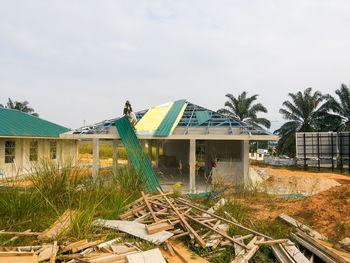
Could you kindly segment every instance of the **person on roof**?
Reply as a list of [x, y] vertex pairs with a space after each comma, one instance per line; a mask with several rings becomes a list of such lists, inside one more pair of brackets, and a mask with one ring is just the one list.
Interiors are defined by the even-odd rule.
[[126, 114], [129, 119], [132, 125], [135, 126], [137, 122], [136, 114], [132, 111], [132, 108], [130, 103], [129, 100], [127, 100], [124, 107], [123, 113], [125, 116]]
[[132, 108], [130, 103], [129, 100], [127, 100], [124, 107], [123, 114], [124, 115], [128, 115], [131, 111], [132, 113]]

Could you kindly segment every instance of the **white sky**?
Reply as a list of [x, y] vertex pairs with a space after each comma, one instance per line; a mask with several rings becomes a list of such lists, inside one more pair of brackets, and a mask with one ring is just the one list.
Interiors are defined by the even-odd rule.
[[0, 0], [0, 103], [6, 103], [8, 97], [19, 101], [28, 100], [42, 118], [73, 128], [82, 126], [85, 119], [88, 124], [119, 116], [126, 98], [130, 100], [135, 110], [140, 110], [169, 101], [185, 98], [196, 104], [215, 110], [223, 106], [226, 93], [237, 94], [245, 90], [251, 95], [259, 93], [259, 101], [270, 110], [265, 116], [272, 121], [282, 121], [282, 116], [277, 112], [288, 93], [302, 90], [310, 86], [324, 93], [333, 93], [342, 83], [350, 83], [350, 0], [322, 0], [250, 0], [208, 1], [204, 0], [146, 1], [34, 0]]

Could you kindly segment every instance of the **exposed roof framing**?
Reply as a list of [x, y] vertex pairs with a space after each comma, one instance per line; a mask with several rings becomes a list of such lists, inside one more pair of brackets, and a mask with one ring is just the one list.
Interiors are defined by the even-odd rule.
[[[188, 133], [190, 129], [198, 127], [206, 127], [206, 134], [208, 135], [211, 128], [217, 127], [230, 127], [231, 135], [235, 135], [235, 128], [240, 128], [241, 133], [245, 133], [248, 135], [271, 135], [271, 133], [265, 130], [256, 128], [248, 124], [234, 119], [227, 116], [211, 110], [205, 108], [187, 101], [187, 106], [179, 123], [177, 126], [178, 127], [184, 128], [184, 136]], [[102, 134], [107, 133], [109, 127], [113, 125], [115, 120], [120, 118], [116, 118], [114, 119], [106, 120], [87, 127], [82, 127], [78, 129], [73, 133], [77, 134]], [[207, 121], [199, 125], [195, 112], [197, 111], [206, 111], [209, 113], [210, 119]], [[136, 112], [137, 122], [146, 114], [148, 110], [144, 110]]]

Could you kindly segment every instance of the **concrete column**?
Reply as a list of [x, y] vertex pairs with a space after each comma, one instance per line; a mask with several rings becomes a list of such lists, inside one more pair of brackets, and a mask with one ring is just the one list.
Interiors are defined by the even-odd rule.
[[152, 140], [148, 140], [148, 156], [151, 163], [152, 165]]
[[242, 186], [247, 184], [248, 182], [249, 161], [249, 140], [245, 140], [241, 141], [241, 157], [242, 169], [241, 182]]
[[119, 140], [115, 139], [114, 141], [113, 139], [113, 168], [112, 172], [113, 170], [113, 175], [116, 176], [117, 176], [118, 168], [118, 148]]
[[190, 141], [189, 154], [189, 187], [190, 193], [195, 193], [196, 191], [196, 185], [195, 181], [196, 171], [195, 167], [196, 161], [196, 141], [195, 139], [191, 139]]
[[93, 157], [92, 172], [92, 176], [94, 180], [95, 181], [96, 181], [98, 177], [99, 167], [99, 140], [98, 138], [94, 138], [93, 141]]
[[143, 149], [144, 152], [145, 150], [145, 140], [140, 140], [141, 145]]
[[205, 148], [204, 146], [205, 152], [204, 158], [205, 162], [205, 175], [206, 177], [209, 173], [210, 172], [209, 167], [209, 152], [208, 141], [203, 142], [205, 143]]
[[159, 147], [160, 141], [158, 140], [156, 140], [156, 166], [158, 169], [159, 165]]

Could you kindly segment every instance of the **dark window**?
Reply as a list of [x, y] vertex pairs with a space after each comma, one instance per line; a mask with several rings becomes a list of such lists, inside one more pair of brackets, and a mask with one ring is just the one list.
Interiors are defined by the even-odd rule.
[[30, 161], [37, 161], [38, 159], [38, 141], [34, 140], [30, 142]]
[[262, 154], [259, 154], [259, 157], [262, 157]]
[[55, 141], [51, 141], [50, 144], [50, 158], [52, 159], [56, 159], [57, 153], [57, 142]]
[[5, 141], [5, 163], [13, 163], [15, 158], [15, 141]]

